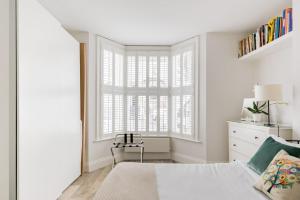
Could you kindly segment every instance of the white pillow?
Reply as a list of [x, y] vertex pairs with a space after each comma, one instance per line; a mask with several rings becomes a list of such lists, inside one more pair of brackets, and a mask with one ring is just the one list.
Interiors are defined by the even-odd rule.
[[299, 148], [300, 148], [300, 144], [292, 143], [293, 142], [288, 142], [282, 138], [274, 135], [271, 135], [272, 138], [278, 142], [282, 144], [283, 144], [294, 147]]

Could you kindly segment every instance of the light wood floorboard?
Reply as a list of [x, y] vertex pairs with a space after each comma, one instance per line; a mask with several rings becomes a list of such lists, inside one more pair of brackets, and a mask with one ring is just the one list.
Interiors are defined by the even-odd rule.
[[[100, 169], [94, 171], [89, 173], [85, 173], [81, 176], [72, 184], [68, 187], [58, 199], [59, 200], [92, 200], [95, 194], [99, 188], [100, 188], [103, 181], [107, 175], [111, 170], [111, 166], [107, 166], [107, 167]], [[151, 163], [173, 163], [173, 161], [169, 160], [152, 160], [150, 161], [146, 161], [144, 162]]]

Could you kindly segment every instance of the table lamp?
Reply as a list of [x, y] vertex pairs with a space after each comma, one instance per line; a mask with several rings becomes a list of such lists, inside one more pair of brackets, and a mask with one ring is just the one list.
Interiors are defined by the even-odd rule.
[[269, 85], [255, 85], [254, 92], [255, 90], [255, 100], [258, 101], [267, 101], [268, 123], [264, 125], [269, 126], [273, 126], [270, 122], [270, 101], [278, 102], [283, 100], [282, 93], [282, 85], [278, 84], [271, 84]]

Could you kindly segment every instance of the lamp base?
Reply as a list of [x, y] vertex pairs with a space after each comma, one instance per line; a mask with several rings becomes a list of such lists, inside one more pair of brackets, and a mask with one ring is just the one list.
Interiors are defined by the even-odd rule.
[[264, 126], [271, 127], [275, 127], [277, 125], [273, 124], [271, 124], [267, 123], [269, 124], [264, 124]]

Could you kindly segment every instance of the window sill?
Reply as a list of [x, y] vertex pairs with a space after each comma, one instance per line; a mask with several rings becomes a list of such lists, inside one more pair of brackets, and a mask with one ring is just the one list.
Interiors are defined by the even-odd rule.
[[183, 140], [188, 142], [199, 143], [204, 143], [200, 140], [198, 140], [187, 138], [185, 138], [177, 136], [170, 136], [170, 138], [178, 139], [179, 140]]
[[[204, 143], [200, 140], [196, 140], [188, 138], [183, 138], [178, 136], [162, 135], [144, 135], [143, 138], [172, 138], [180, 140], [182, 140], [195, 143]], [[93, 142], [95, 143], [107, 141], [112, 140], [116, 137], [112, 136], [114, 137], [109, 137], [105, 138], [95, 139]]]

